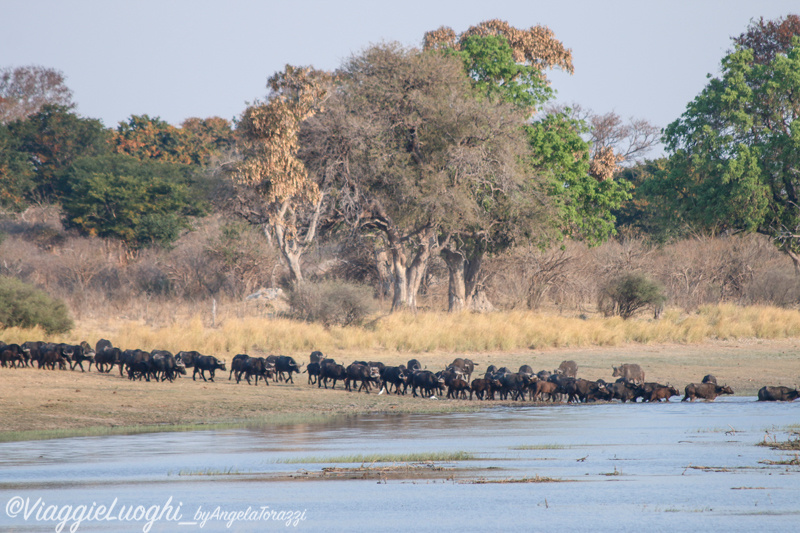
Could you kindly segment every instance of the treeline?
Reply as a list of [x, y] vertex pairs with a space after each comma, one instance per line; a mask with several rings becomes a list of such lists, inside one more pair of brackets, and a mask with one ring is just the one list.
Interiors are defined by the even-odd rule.
[[[775, 21], [756, 21], [734, 40], [720, 71], [677, 120], [662, 131], [644, 121], [556, 105], [545, 72], [551, 68], [573, 71], [571, 52], [544, 26], [521, 30], [494, 19], [460, 32], [444, 27], [426, 34], [420, 49], [391, 44], [374, 45], [346, 60], [336, 72], [289, 66], [269, 78], [267, 98], [248, 106], [234, 124], [221, 118], [187, 119], [179, 128], [154, 117], [134, 116], [112, 128], [77, 114], [61, 73], [36, 66], [0, 70], [0, 205], [3, 209], [0, 273], [29, 282], [66, 301], [76, 315], [114, 313], [146, 316], [153, 302], [239, 301], [261, 287], [282, 287], [288, 292], [289, 314], [330, 324], [358, 322], [380, 301], [392, 309], [505, 309], [554, 307], [570, 311], [630, 315], [647, 307], [657, 315], [664, 304], [688, 309], [718, 301], [796, 306], [800, 293], [791, 264], [800, 265], [797, 118], [800, 108], [800, 17], [791, 15]], [[661, 140], [669, 156], [646, 161], [648, 150]], [[307, 282], [327, 282], [314, 291]]]

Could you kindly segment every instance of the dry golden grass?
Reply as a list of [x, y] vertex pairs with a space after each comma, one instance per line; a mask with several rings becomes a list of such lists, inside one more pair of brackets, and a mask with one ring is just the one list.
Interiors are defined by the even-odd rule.
[[8, 342], [37, 339], [64, 341], [110, 339], [115, 346], [140, 349], [193, 350], [228, 358], [238, 353], [280, 353], [300, 356], [316, 349], [324, 352], [361, 351], [395, 351], [411, 353], [508, 351], [534, 349], [541, 350], [598, 346], [621, 346], [632, 343], [648, 345], [668, 343], [689, 344], [712, 340], [781, 339], [800, 337], [800, 311], [762, 306], [742, 307], [731, 305], [703, 306], [691, 315], [668, 309], [659, 320], [644, 318], [571, 317], [554, 314], [519, 311], [479, 314], [417, 313], [398, 313], [379, 316], [363, 327], [333, 327], [327, 329], [320, 325], [279, 318], [221, 316], [213, 328], [201, 313], [176, 316], [161, 325], [115, 317], [80, 320], [72, 333], [48, 338], [41, 330], [7, 329], [0, 338]]

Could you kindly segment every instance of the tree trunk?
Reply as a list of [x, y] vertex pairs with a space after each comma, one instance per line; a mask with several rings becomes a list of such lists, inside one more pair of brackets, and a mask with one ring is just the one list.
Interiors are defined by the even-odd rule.
[[290, 272], [292, 283], [295, 284], [300, 283], [304, 281], [300, 260], [302, 253], [295, 250], [288, 250], [281, 246], [281, 248], [285, 259]]
[[392, 259], [394, 271], [394, 284], [392, 310], [394, 312], [403, 309], [407, 304], [408, 295], [407, 280], [406, 257], [402, 250], [397, 248], [392, 248]]
[[417, 308], [417, 297], [431, 254], [435, 241], [432, 230], [428, 229], [423, 232], [417, 252], [407, 272], [407, 281], [408, 285], [407, 292], [407, 302], [408, 308], [415, 311]]
[[376, 250], [375, 258], [379, 281], [379, 299], [382, 301], [388, 296], [391, 290], [394, 278], [392, 270], [392, 264], [388, 252], [383, 248]]
[[467, 299], [465, 277], [465, 262], [463, 257], [460, 253], [452, 251], [448, 249], [442, 249], [441, 253], [447, 265], [449, 273], [448, 296], [448, 312], [458, 312], [463, 311], [466, 307]]
[[480, 284], [480, 276], [482, 269], [482, 260], [485, 252], [481, 249], [475, 250], [470, 258], [465, 252], [458, 250], [454, 251], [448, 248], [442, 248], [441, 253], [448, 267], [449, 274], [448, 307], [448, 312], [458, 312], [467, 309], [479, 311], [485, 310], [488, 300], [484, 297], [481, 302], [477, 301], [476, 297]]

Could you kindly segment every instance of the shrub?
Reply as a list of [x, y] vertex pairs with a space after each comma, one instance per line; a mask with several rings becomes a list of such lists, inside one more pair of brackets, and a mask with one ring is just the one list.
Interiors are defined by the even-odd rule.
[[30, 328], [39, 325], [49, 334], [66, 332], [72, 329], [74, 324], [64, 303], [51, 297], [42, 291], [15, 278], [7, 277], [0, 277], [0, 324], [1, 328], [16, 327]]
[[657, 316], [666, 299], [661, 286], [643, 274], [637, 273], [628, 273], [616, 278], [611, 281], [602, 289], [598, 306], [607, 316], [618, 315], [625, 319], [629, 318], [638, 310], [647, 307], [652, 307]]
[[373, 295], [373, 290], [366, 286], [338, 281], [329, 281], [320, 283], [301, 283], [297, 285], [289, 292], [288, 297], [291, 315], [295, 318], [311, 322], [319, 322], [328, 327], [334, 325], [344, 326], [353, 325], [360, 325], [368, 315], [375, 312], [377, 308]]

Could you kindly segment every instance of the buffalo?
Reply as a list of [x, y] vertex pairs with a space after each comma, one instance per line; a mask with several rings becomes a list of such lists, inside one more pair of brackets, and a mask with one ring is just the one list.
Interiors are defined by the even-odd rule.
[[464, 399], [466, 399], [466, 392], [471, 390], [468, 382], [461, 378], [456, 378], [448, 387], [447, 398], [458, 399], [459, 395]]
[[645, 379], [645, 374], [641, 367], [637, 364], [623, 364], [618, 367], [613, 367], [613, 377], [620, 377], [628, 381], [638, 384], [644, 383]]
[[274, 356], [272, 355], [267, 358], [267, 362], [273, 363], [275, 367], [275, 374], [274, 378], [276, 381], [280, 380], [293, 383], [292, 373], [300, 373], [301, 369], [293, 358], [289, 356]]
[[7, 344], [0, 347], [0, 366], [4, 367], [8, 366], [15, 368], [19, 365], [20, 367], [25, 366], [25, 360], [23, 354], [23, 349], [17, 344]]
[[238, 354], [233, 357], [231, 362], [231, 366], [229, 376], [229, 382], [235, 372], [237, 375], [237, 383], [239, 382], [239, 378], [240, 374], [244, 371], [244, 363], [251, 357], [246, 354]]
[[495, 388], [494, 385], [496, 383], [498, 389], [501, 385], [491, 378], [478, 378], [472, 381], [470, 391], [470, 399], [471, 401], [474, 393], [479, 400], [493, 400], [494, 396], [493, 392]]
[[329, 379], [333, 381], [332, 388], [335, 389], [336, 381], [344, 381], [346, 378], [346, 370], [344, 366], [340, 364], [336, 364], [333, 359], [326, 359], [320, 367], [320, 373], [318, 381], [318, 388], [324, 386], [327, 390], [327, 384]]
[[163, 350], [154, 350], [151, 354], [150, 367], [151, 365], [151, 372], [157, 381], [160, 379], [162, 381], [168, 380], [172, 383], [178, 374], [186, 375], [186, 371], [185, 366], [177, 363], [175, 358], [171, 352]]
[[529, 377], [533, 377], [534, 373], [533, 368], [529, 365], [523, 365], [519, 367], [518, 373], [519, 373], [528, 375]]
[[456, 358], [451, 365], [447, 368], [456, 368], [465, 376], [465, 380], [469, 381], [474, 370], [475, 363], [469, 359], [463, 358]]
[[546, 396], [550, 401], [555, 401], [558, 393], [560, 392], [557, 384], [551, 381], [538, 380], [532, 383], [531, 400], [538, 401], [544, 401]]
[[151, 360], [152, 354], [142, 350], [126, 350], [124, 353], [126, 354], [125, 363], [127, 370], [129, 379], [132, 380], [144, 378], [148, 382], [150, 381], [150, 377], [154, 374]]
[[398, 366], [387, 366], [381, 373], [381, 390], [385, 389], [387, 393], [391, 393], [391, 387], [394, 386], [396, 395], [401, 394], [400, 386], [402, 385], [403, 389], [402, 393], [404, 394], [407, 386], [406, 382], [408, 374], [404, 365]]
[[566, 360], [561, 362], [561, 363], [554, 373], [564, 375], [568, 377], [576, 378], [577, 376], [578, 367], [576, 362], [571, 360]]
[[612, 399], [617, 399], [624, 403], [631, 401], [635, 402], [638, 395], [639, 387], [630, 382], [624, 380], [624, 379], [620, 379], [609, 386]]
[[320, 371], [320, 362], [311, 362], [306, 365], [305, 371], [308, 375], [308, 384], [312, 385], [316, 383], [319, 377]]
[[25, 361], [25, 365], [32, 367], [34, 363], [39, 363], [41, 355], [40, 348], [47, 343], [40, 341], [26, 341], [21, 346], [23, 353], [23, 357]]
[[[205, 356], [202, 355], [193, 357], [193, 381], [195, 381], [197, 373], [199, 372], [203, 381], [208, 381], [205, 376], [204, 372], [208, 370], [210, 381], [214, 382], [214, 376], [217, 369], [224, 371], [227, 370], [225, 361], [220, 360], [213, 356]], [[184, 363], [185, 367], [190, 365]]]
[[62, 353], [60, 345], [52, 343], [46, 343], [39, 348], [40, 355], [38, 368], [47, 368], [54, 370], [57, 363], [60, 369], [66, 369], [66, 362]]
[[693, 401], [697, 398], [713, 401], [718, 396], [724, 394], [735, 394], [729, 386], [725, 385], [722, 386], [711, 383], [703, 383], [699, 384], [691, 383], [685, 387], [685, 395], [682, 401]]
[[370, 388], [370, 383], [380, 384], [380, 373], [378, 367], [371, 367], [357, 362], [351, 364], [346, 368], [345, 389], [351, 392], [351, 382], [362, 382], [358, 389], [359, 393], [363, 389], [368, 395]]
[[678, 390], [674, 387], [669, 385], [659, 385], [652, 390], [646, 400], [650, 402], [658, 402], [662, 400], [669, 402], [669, 398], [673, 396], [678, 396], [679, 394]]
[[274, 365], [267, 362], [265, 358], [261, 357], [248, 357], [241, 365], [241, 369], [237, 374], [237, 385], [240, 381], [242, 373], [245, 375], [245, 379], [250, 386], [251, 382], [251, 377], [255, 376], [255, 383], [256, 387], [260, 376], [263, 380], [266, 386], [270, 385], [268, 380], [274, 369]]
[[758, 401], [786, 401], [790, 402], [800, 397], [800, 392], [796, 389], [790, 389], [784, 386], [764, 386], [758, 392]]
[[417, 398], [417, 389], [420, 388], [420, 396], [431, 397], [436, 391], [441, 395], [445, 386], [444, 382], [444, 378], [437, 378], [433, 372], [422, 370], [416, 370], [411, 373], [409, 377], [409, 384], [412, 388], [412, 396]]
[[82, 344], [78, 345], [74, 345], [62, 344], [61, 347], [62, 354], [65, 359], [70, 361], [70, 370], [74, 370], [78, 365], [83, 373], [84, 371], [83, 362], [88, 362], [88, 369], [91, 370], [91, 366], [94, 362], [95, 352], [87, 345]]
[[114, 365], [117, 364], [122, 365], [122, 350], [113, 346], [109, 340], [101, 339], [96, 343], [94, 361], [95, 359], [95, 366], [98, 372], [110, 372]]

